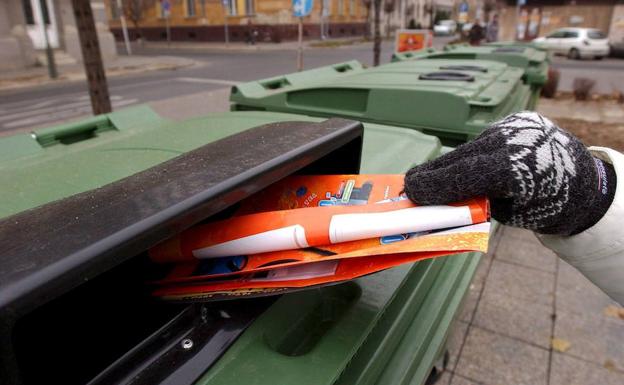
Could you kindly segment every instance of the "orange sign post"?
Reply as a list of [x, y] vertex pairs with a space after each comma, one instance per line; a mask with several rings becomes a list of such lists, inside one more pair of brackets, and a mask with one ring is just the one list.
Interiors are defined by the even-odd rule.
[[410, 29], [402, 29], [397, 31], [396, 35], [395, 50], [397, 53], [409, 51], [413, 51], [431, 47], [433, 42], [433, 37], [431, 31], [422, 29], [418, 30]]

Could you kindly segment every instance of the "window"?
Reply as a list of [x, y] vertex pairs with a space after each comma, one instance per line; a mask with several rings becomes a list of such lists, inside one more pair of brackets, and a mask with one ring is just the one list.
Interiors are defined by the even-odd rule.
[[165, 7], [163, 7], [162, 2], [162, 0], [158, 0], [156, 3], [158, 8], [158, 14], [161, 16], [159, 17], [163, 19], [167, 18], [167, 14], [165, 10]]
[[597, 40], [601, 39], [605, 39], [607, 38], [606, 35], [602, 32], [598, 30], [589, 30], [587, 33], [588, 38]]
[[42, 1], [44, 2], [41, 2], [43, 6], [41, 10], [43, 19], [45, 24], [48, 25], [50, 25], [50, 17], [49, 12], [48, 5], [47, 1]]
[[344, 13], [344, 5], [343, 1], [345, 0], [338, 0], [338, 15], [343, 15]]
[[227, 0], [227, 4], [229, 15], [234, 16], [235, 16], [238, 14], [237, 9], [237, 4], [236, 0]]
[[566, 31], [563, 37], [564, 38], [578, 38], [579, 35], [577, 31]]
[[118, 5], [117, 0], [111, 0], [109, 1], [110, 7], [110, 13], [111, 19], [116, 20], [120, 18], [120, 11]]
[[254, 15], [255, 13], [255, 5], [254, 0], [245, 0], [246, 14], [249, 15]]
[[322, 0], [323, 8], [323, 12], [322, 16], [328, 16], [332, 14], [331, 6], [331, 0]]
[[547, 36], [547, 38], [560, 38], [564, 37], [566, 32], [564, 31], [556, 31]]
[[35, 24], [33, 11], [32, 7], [31, 0], [22, 0], [23, 11], [26, 23], [26, 24], [30, 25], [34, 25]]
[[350, 16], [354, 16], [355, 14], [355, 0], [349, 0], [349, 14]]
[[196, 16], [196, 4], [195, 0], [186, 0], [186, 7], [187, 15], [188, 17], [192, 17]]

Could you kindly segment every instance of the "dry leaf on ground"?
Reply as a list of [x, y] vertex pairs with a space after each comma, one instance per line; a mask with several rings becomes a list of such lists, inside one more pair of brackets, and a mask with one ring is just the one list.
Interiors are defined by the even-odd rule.
[[553, 338], [551, 341], [551, 345], [553, 349], [554, 350], [562, 353], [566, 351], [570, 348], [571, 344], [569, 341], [563, 339], [557, 338]]
[[624, 308], [618, 306], [612, 305], [608, 305], [604, 310], [604, 314], [607, 316], [624, 320]]

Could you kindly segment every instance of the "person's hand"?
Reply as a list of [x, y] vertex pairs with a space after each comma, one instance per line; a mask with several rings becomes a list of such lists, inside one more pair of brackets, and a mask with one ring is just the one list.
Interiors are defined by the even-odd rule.
[[417, 204], [444, 204], [481, 196], [490, 197], [492, 216], [501, 223], [530, 229], [543, 234], [569, 235], [578, 233], [592, 226], [604, 215], [613, 200], [616, 184], [616, 177], [612, 166], [592, 156], [582, 143], [570, 133], [558, 127], [548, 119], [533, 112], [519, 112], [493, 124], [476, 139], [431, 162], [413, 168], [405, 175], [405, 191], [408, 197]]

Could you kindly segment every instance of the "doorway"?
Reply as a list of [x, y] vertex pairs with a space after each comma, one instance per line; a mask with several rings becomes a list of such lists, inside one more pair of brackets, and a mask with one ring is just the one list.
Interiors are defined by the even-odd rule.
[[52, 48], [59, 48], [59, 40], [57, 20], [56, 20], [53, 0], [21, 0], [25, 19], [27, 32], [32, 42], [35, 49], [46, 49], [44, 30], [44, 25], [48, 36], [49, 43]]

